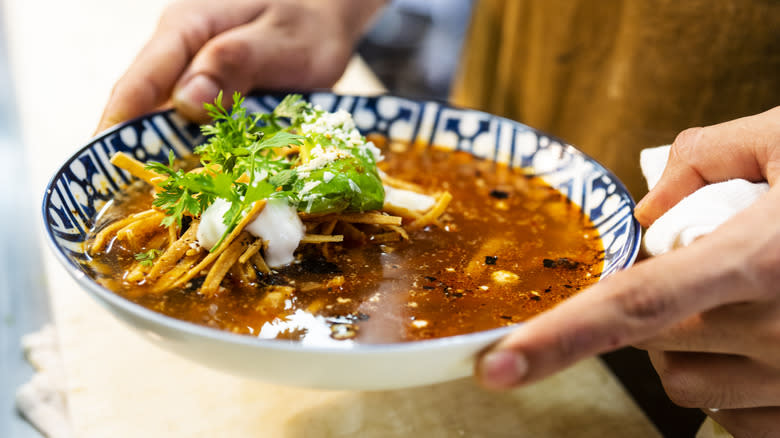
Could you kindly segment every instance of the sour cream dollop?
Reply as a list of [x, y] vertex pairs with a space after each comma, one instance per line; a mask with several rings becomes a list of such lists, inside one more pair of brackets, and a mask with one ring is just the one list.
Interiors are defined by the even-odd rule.
[[[285, 199], [269, 199], [260, 214], [244, 230], [268, 243], [263, 257], [270, 268], [274, 268], [287, 265], [294, 260], [293, 254], [305, 234], [305, 228], [296, 211]], [[231, 204], [224, 199], [218, 198], [201, 214], [201, 221], [197, 233], [198, 244], [207, 249], [211, 249], [227, 229], [223, 218]]]

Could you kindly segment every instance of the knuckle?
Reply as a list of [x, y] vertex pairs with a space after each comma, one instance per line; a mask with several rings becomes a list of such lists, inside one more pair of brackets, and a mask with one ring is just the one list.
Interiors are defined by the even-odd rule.
[[703, 138], [706, 132], [706, 128], [696, 127], [692, 127], [684, 130], [678, 134], [672, 144], [670, 152], [670, 161], [676, 161], [690, 164], [694, 162], [694, 159], [703, 142]]
[[230, 39], [216, 42], [210, 47], [208, 55], [220, 71], [229, 72], [242, 71], [247, 65], [252, 53], [252, 46], [250, 42], [242, 39]]
[[681, 131], [676, 137], [672, 145], [672, 150], [677, 149], [678, 152], [684, 152], [696, 146], [700, 142], [701, 138], [705, 131], [705, 128], [697, 127], [693, 127]]
[[617, 304], [619, 309], [627, 319], [637, 321], [644, 323], [653, 322], [660, 322], [675, 309], [675, 303], [673, 297], [668, 294], [658, 293], [654, 290], [637, 288], [629, 293], [620, 294], [617, 298]]

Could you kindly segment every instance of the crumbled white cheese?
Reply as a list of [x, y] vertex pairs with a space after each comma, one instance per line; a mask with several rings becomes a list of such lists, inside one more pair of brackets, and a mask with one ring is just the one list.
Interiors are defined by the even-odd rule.
[[332, 172], [326, 171], [324, 171], [322, 176], [323, 178], [323, 182], [327, 184], [328, 183], [336, 176]]
[[348, 184], [351, 190], [356, 193], [361, 193], [361, 189], [360, 188], [352, 179], [348, 179]]
[[286, 199], [268, 199], [265, 207], [253, 222], [246, 226], [246, 230], [255, 236], [260, 238], [268, 244], [263, 255], [269, 267], [275, 268], [289, 264], [294, 260], [293, 253], [298, 246], [305, 233], [305, 227], [298, 216], [295, 208], [288, 203]]
[[427, 211], [434, 206], [436, 201], [433, 197], [407, 190], [395, 188], [386, 185], [384, 186], [385, 196], [384, 204], [388, 206], [400, 207], [410, 211], [421, 212]]
[[375, 162], [379, 162], [383, 160], [384, 160], [384, 156], [382, 154], [381, 150], [371, 141], [364, 143], [363, 147], [369, 151], [373, 156]]
[[351, 156], [348, 151], [342, 150], [335, 147], [330, 147], [324, 148], [318, 144], [309, 152], [311, 157], [309, 161], [297, 167], [296, 170], [300, 178], [305, 178], [309, 176], [311, 171], [319, 169], [336, 160], [349, 157]]

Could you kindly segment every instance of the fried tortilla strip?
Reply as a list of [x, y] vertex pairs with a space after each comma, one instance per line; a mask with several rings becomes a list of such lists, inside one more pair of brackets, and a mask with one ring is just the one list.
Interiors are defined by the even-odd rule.
[[179, 227], [176, 223], [174, 223], [168, 227], [168, 245], [170, 245], [174, 243], [178, 239]]
[[388, 213], [405, 218], [415, 220], [420, 219], [423, 215], [419, 213], [400, 206], [398, 206], [391, 204], [385, 203], [382, 210]]
[[391, 187], [415, 192], [423, 194], [424, 192], [422, 187], [412, 183], [399, 179], [393, 177], [386, 174], [387, 173], [381, 172], [380, 177], [383, 183]]
[[250, 210], [246, 215], [223, 241], [218, 248], [213, 249], [198, 265], [194, 267], [186, 274], [172, 285], [171, 288], [179, 287], [189, 281], [209, 266], [236, 238], [248, 224], [252, 222], [263, 209], [266, 204], [266, 200], [260, 200], [255, 202]]
[[345, 239], [343, 235], [335, 235], [313, 234], [307, 234], [301, 239], [301, 243], [311, 244], [315, 244], [333, 242], [341, 242]]
[[132, 175], [140, 179], [145, 181], [151, 185], [156, 187], [156, 183], [160, 181], [160, 178], [165, 179], [165, 176], [146, 169], [145, 164], [137, 160], [124, 152], [117, 152], [111, 157], [110, 162], [115, 166], [125, 170]]
[[135, 247], [140, 247], [140, 243], [139, 241], [142, 237], [163, 229], [161, 222], [164, 216], [164, 212], [155, 212], [157, 213], [147, 217], [139, 219], [128, 224], [116, 232], [116, 238], [123, 241], [132, 243]]
[[397, 232], [391, 231], [392, 232], [387, 232], [370, 235], [369, 242], [376, 244], [380, 244], [390, 242], [395, 242], [401, 240], [402, 236]]
[[174, 241], [166, 250], [155, 262], [154, 266], [148, 274], [148, 278], [153, 281], [161, 275], [176, 265], [176, 264], [185, 254], [197, 240], [196, 234], [199, 225], [199, 221], [193, 220], [188, 229], [179, 239]]
[[367, 235], [350, 223], [346, 222], [342, 222], [340, 225], [340, 228], [345, 239], [349, 241], [364, 243], [367, 239]]
[[124, 280], [128, 282], [135, 283], [142, 281], [144, 277], [145, 273], [148, 269], [148, 267], [137, 261], [126, 273]]
[[270, 274], [271, 270], [266, 263], [261, 255], [257, 252], [251, 256], [250, 259], [257, 269], [259, 271], [264, 274]]
[[183, 275], [191, 269], [202, 257], [202, 253], [198, 253], [190, 255], [186, 255], [177, 262], [175, 266], [160, 276], [151, 291], [154, 293], [161, 293], [171, 289], [173, 284]]
[[439, 196], [435, 205], [420, 218], [411, 223], [407, 228], [411, 231], [417, 230], [433, 223], [443, 214], [453, 197], [449, 192], [445, 192]]
[[256, 279], [256, 273], [253, 268], [243, 263], [238, 262], [233, 264], [229, 271], [232, 277], [239, 280], [242, 284], [248, 285], [252, 284]]
[[389, 215], [378, 212], [368, 212], [364, 213], [353, 213], [343, 214], [337, 218], [343, 223], [355, 223], [379, 225], [401, 225], [402, 221], [402, 217]]
[[385, 227], [395, 232], [400, 235], [403, 240], [409, 240], [409, 236], [405, 229], [403, 227], [394, 225], [388, 225]]
[[248, 260], [255, 254], [263, 247], [263, 239], [258, 238], [253, 241], [242, 254], [239, 258], [239, 263], [244, 264]]
[[239, 237], [232, 242], [219, 256], [210, 269], [200, 289], [201, 294], [208, 296], [212, 296], [218, 292], [221, 282], [237, 261], [243, 252], [245, 247], [251, 243], [252, 239], [248, 233], [242, 233]]
[[329, 235], [332, 234], [335, 227], [338, 222], [339, 221], [335, 219], [328, 222], [323, 225], [321, 230], [321, 234]]
[[110, 236], [120, 229], [135, 221], [143, 219], [156, 214], [162, 214], [158, 210], [150, 209], [132, 215], [126, 218], [117, 221], [103, 228], [95, 237], [89, 250], [90, 255], [102, 250], [105, 245], [108, 241]]

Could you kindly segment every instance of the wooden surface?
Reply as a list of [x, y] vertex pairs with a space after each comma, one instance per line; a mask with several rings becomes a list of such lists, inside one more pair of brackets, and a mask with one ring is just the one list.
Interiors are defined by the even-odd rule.
[[[476, 387], [470, 379], [408, 390], [377, 392], [324, 392], [275, 386], [210, 370], [155, 348], [118, 322], [79, 289], [43, 244], [42, 259], [53, 312], [63, 352], [71, 417], [77, 437], [200, 436], [272, 436], [276, 437], [385, 436], [516, 436], [553, 437], [575, 434], [582, 437], [631, 436], [635, 438], [659, 436], [657, 432], [606, 368], [596, 359], [585, 361], [566, 372], [531, 387], [503, 394], [488, 393]], [[5, 20], [26, 154], [36, 206], [40, 201], [46, 182], [60, 163], [89, 139], [112, 86], [152, 30], [164, 2], [149, 0], [127, 2], [88, 0], [73, 2], [19, 0], [7, 3]], [[342, 84], [342, 91], [371, 89], [377, 85], [358, 64]]]

